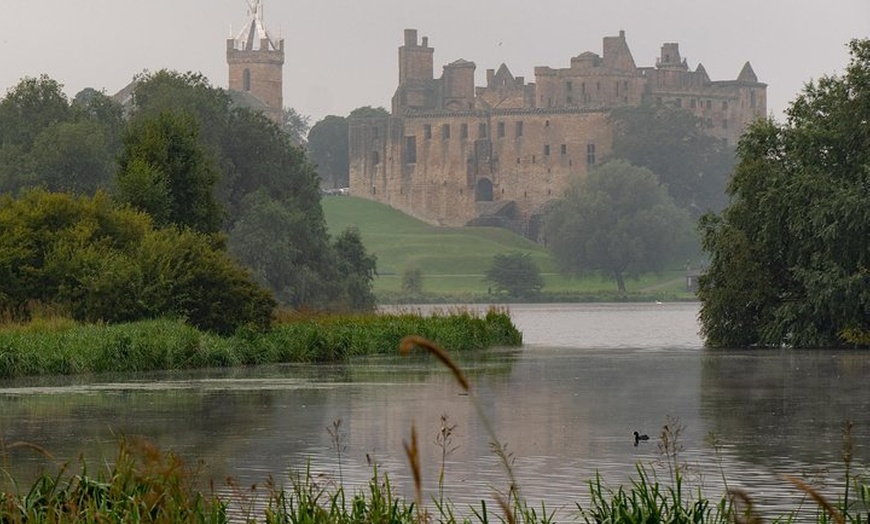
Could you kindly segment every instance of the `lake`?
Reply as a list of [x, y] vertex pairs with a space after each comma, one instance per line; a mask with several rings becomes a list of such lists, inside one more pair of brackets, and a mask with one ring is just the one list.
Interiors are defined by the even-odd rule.
[[[472, 383], [472, 395], [464, 395], [451, 373], [426, 355], [366, 358], [343, 365], [287, 365], [225, 370], [0, 381], [0, 436], [5, 442], [28, 441], [50, 450], [61, 461], [76, 461], [80, 451], [88, 457], [113, 456], [119, 435], [141, 435], [192, 460], [203, 460], [217, 483], [232, 475], [242, 486], [265, 481], [270, 475], [285, 483], [289, 472], [309, 467], [320, 478], [339, 480], [352, 489], [364, 486], [373, 471], [368, 461], [375, 461], [404, 495], [413, 493], [404, 447], [414, 423], [419, 437], [425, 496], [436, 496], [442, 451], [436, 442], [443, 414], [454, 428], [445, 466], [446, 493], [461, 509], [508, 487], [507, 477], [491, 447], [483, 413], [510, 455], [521, 492], [532, 503], [543, 501], [564, 520], [576, 519], [575, 503], [587, 501], [589, 480], [598, 472], [609, 486], [629, 481], [637, 464], [648, 465], [664, 479], [668, 474], [657, 445], [663, 424], [680, 430], [678, 460], [690, 482], [716, 498], [728, 487], [744, 489], [768, 515], [796, 508], [802, 496], [782, 475], [795, 475], [833, 497], [842, 493], [843, 424], [852, 420], [855, 462], [867, 468], [870, 456], [870, 351], [710, 350], [702, 348], [695, 303], [649, 304], [510, 305], [513, 320], [524, 333], [525, 346], [456, 356]], [[7, 455], [8, 470], [25, 475], [48, 462], [31, 451], [17, 449]], [[636, 446], [632, 435], [636, 429], [652, 438]], [[340, 419], [338, 448], [328, 431]]]

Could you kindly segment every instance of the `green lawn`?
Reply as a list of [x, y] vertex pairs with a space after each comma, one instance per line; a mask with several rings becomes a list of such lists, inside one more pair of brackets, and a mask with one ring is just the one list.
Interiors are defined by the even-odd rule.
[[[558, 274], [556, 263], [544, 247], [504, 229], [480, 227], [447, 228], [432, 226], [382, 204], [354, 197], [336, 196], [322, 198], [322, 203], [330, 233], [334, 235], [349, 227], [357, 227], [368, 250], [377, 256], [378, 275], [374, 285], [375, 291], [399, 291], [401, 287], [401, 276], [406, 269], [417, 267], [422, 270], [424, 291], [439, 293], [486, 293], [489, 287], [483, 276], [494, 255], [518, 251], [530, 253], [545, 278], [545, 291], [593, 293], [599, 291], [616, 291], [615, 281], [594, 277], [579, 279], [568, 279]], [[640, 291], [654, 286], [658, 292], [679, 293], [683, 291], [683, 271], [673, 271], [658, 275], [648, 275], [636, 281], [629, 279], [626, 283], [627, 291]]]

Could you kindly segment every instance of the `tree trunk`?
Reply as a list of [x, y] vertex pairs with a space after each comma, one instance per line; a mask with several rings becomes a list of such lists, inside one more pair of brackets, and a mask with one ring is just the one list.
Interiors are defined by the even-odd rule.
[[615, 276], [618, 286], [618, 291], [621, 293], [625, 293], [625, 286], [623, 276], [621, 271], [615, 271]]

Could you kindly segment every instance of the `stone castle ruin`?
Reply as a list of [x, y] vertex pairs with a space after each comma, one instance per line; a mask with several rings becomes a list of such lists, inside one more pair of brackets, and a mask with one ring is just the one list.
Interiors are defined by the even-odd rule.
[[571, 59], [569, 68], [536, 67], [534, 84], [513, 75], [506, 65], [486, 71], [486, 86], [474, 86], [476, 64], [462, 59], [446, 64], [440, 77], [434, 78], [434, 48], [413, 29], [406, 29], [399, 53], [399, 80], [389, 117], [356, 118], [350, 120], [350, 194], [382, 202], [429, 223], [446, 226], [500, 225], [536, 239], [539, 220], [548, 203], [562, 196], [571, 176], [584, 174], [610, 152], [613, 133], [607, 117], [612, 108], [650, 103], [666, 104], [689, 111], [703, 120], [709, 134], [734, 145], [748, 123], [766, 115], [766, 84], [759, 82], [748, 61], [734, 81], [712, 81], [701, 64], [691, 71], [676, 42], [663, 44], [655, 66], [637, 67], [623, 32], [603, 39], [603, 55], [587, 51]]

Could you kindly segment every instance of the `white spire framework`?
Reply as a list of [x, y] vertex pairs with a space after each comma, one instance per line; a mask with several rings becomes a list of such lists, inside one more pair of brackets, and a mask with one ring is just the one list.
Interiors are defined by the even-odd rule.
[[244, 26], [244, 28], [234, 39], [234, 45], [235, 49], [249, 51], [257, 50], [274, 51], [279, 49], [276, 41], [271, 38], [265, 26], [263, 18], [263, 0], [246, 0], [248, 7], [248, 19]]

